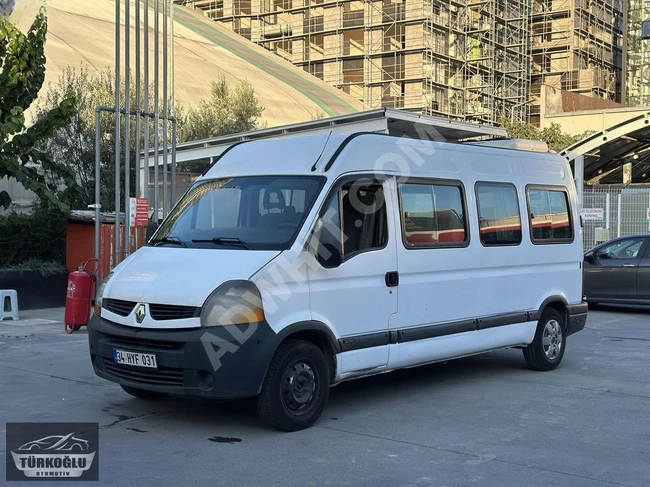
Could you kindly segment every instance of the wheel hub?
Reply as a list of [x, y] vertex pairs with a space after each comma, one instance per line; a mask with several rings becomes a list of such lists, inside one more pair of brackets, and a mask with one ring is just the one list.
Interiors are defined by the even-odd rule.
[[316, 388], [316, 379], [313, 371], [310, 365], [304, 362], [297, 362], [288, 368], [283, 377], [283, 401], [288, 409], [295, 412], [305, 409], [313, 399]]
[[552, 319], [546, 323], [543, 332], [543, 346], [545, 355], [549, 360], [553, 360], [557, 359], [561, 352], [562, 346], [562, 330], [560, 325], [556, 320]]

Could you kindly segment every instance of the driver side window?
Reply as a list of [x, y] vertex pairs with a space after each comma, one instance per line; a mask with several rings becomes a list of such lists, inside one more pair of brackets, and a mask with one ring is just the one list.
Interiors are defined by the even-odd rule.
[[640, 251], [643, 245], [644, 239], [642, 238], [636, 238], [619, 241], [605, 246], [598, 250], [595, 257], [600, 260], [623, 259], [636, 259], [640, 258]]

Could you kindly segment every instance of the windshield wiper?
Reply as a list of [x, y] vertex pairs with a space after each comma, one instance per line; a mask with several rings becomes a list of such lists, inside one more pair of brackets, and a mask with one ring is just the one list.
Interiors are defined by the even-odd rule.
[[228, 245], [239, 246], [245, 249], [250, 250], [254, 250], [251, 246], [244, 241], [238, 238], [230, 238], [216, 237], [211, 239], [193, 239], [192, 242], [195, 243], [213, 243], [217, 245]]
[[181, 246], [187, 248], [187, 246], [179, 237], [171, 236], [167, 236], [169, 237], [164, 237], [150, 241], [150, 243], [154, 245], [158, 243], [172, 244]]

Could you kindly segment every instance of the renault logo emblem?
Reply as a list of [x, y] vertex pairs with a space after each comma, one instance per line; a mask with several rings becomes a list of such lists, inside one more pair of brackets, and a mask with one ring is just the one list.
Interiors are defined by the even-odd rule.
[[145, 305], [141, 304], [140, 304], [137, 309], [135, 316], [138, 323], [142, 323], [146, 315]]

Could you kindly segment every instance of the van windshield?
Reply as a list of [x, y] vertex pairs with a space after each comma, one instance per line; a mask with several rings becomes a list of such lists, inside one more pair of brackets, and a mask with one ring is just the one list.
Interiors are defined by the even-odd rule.
[[324, 178], [318, 177], [284, 176], [255, 176], [251, 177], [238, 177], [201, 181], [194, 185], [175, 207], [149, 242], [152, 246], [172, 245], [180, 247], [264, 250], [284, 250], [290, 247], [322, 186]]

